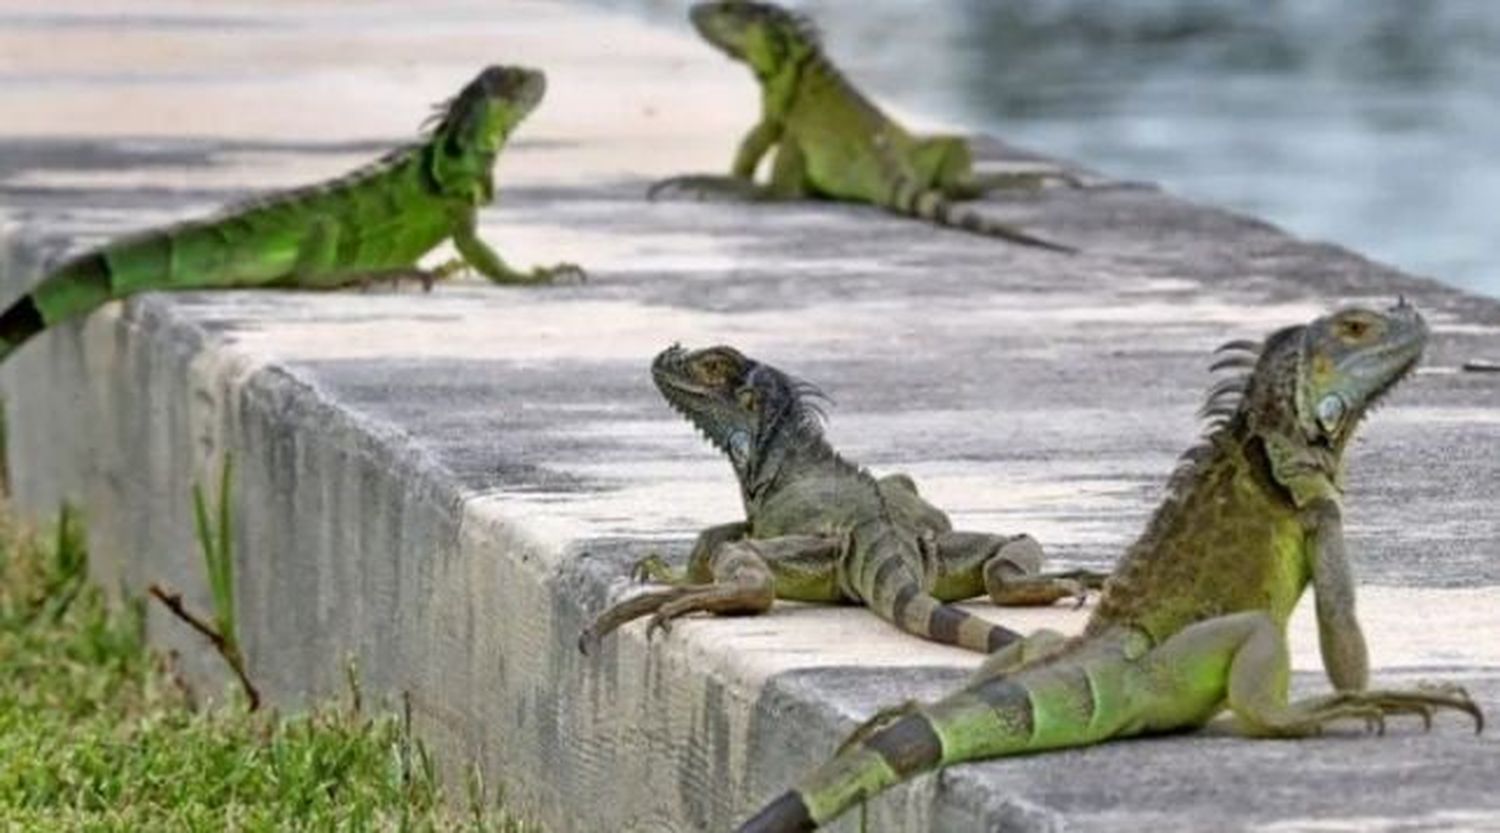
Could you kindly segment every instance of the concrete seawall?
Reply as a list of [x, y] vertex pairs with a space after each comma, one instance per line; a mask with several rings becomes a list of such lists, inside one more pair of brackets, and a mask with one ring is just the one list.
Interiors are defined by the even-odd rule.
[[[425, 109], [495, 59], [545, 67], [549, 98], [501, 161], [499, 204], [483, 214], [483, 234], [516, 264], [576, 260], [592, 270], [589, 284], [518, 290], [462, 281], [431, 292], [153, 294], [42, 336], [0, 369], [17, 503], [40, 519], [66, 498], [85, 508], [98, 578], [131, 594], [166, 579], [206, 605], [191, 525], [190, 487], [234, 453], [242, 632], [254, 675], [280, 705], [340, 692], [351, 657], [373, 696], [411, 695], [420, 731], [450, 773], [477, 762], [515, 805], [556, 831], [724, 829], [807, 770], [880, 706], [950, 688], [978, 658], [902, 636], [861, 610], [785, 605], [758, 619], [690, 620], [649, 644], [636, 626], [587, 659], [572, 647], [581, 624], [619, 590], [629, 562], [654, 549], [680, 560], [697, 529], [741, 512], [728, 468], [656, 397], [645, 367], [665, 344], [730, 342], [821, 384], [833, 398], [832, 441], [880, 474], [905, 469], [961, 527], [1037, 534], [1064, 563], [1106, 566], [1141, 527], [1179, 453], [1194, 440], [1207, 350], [1353, 301], [1384, 305], [1402, 291], [1428, 313], [1435, 339], [1424, 367], [1368, 425], [1350, 466], [1349, 533], [1365, 581], [1360, 603], [1380, 680], [1459, 680], [1500, 715], [1500, 382], [1456, 371], [1463, 359], [1500, 356], [1500, 305], [1145, 187], [1122, 185], [988, 200], [985, 212], [1086, 249], [1066, 259], [845, 206], [756, 207], [641, 202], [652, 176], [722, 167], [756, 105], [749, 79], [688, 35], [585, 9], [536, 2], [345, 7], [301, 2], [205, 10], [153, 0], [147, 7], [47, 4], [0, 31], [6, 73], [38, 82], [0, 87], [0, 262], [7, 300], [54, 254], [113, 234], [201, 212], [247, 191], [335, 175], [409, 135]], [[963, 767], [920, 779], [869, 804], [872, 830], [1309, 829], [1500, 828], [1500, 746], [1448, 718], [1429, 736], [1404, 723], [1383, 739], [1341, 735], [1303, 744], [1250, 743], [1212, 733]], [[152, 638], [182, 651], [195, 678], [220, 681], [218, 666], [173, 622], [153, 612]], [[1083, 611], [999, 611], [978, 603], [971, 608], [1019, 628], [1080, 626]], [[1320, 688], [1315, 640], [1304, 609], [1293, 633], [1298, 688]], [[1027, 164], [1026, 154], [988, 142], [992, 163]]]

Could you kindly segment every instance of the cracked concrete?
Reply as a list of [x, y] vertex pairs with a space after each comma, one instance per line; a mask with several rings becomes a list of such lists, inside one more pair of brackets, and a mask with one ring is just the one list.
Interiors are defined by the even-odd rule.
[[[1348, 524], [1377, 678], [1464, 681], [1493, 713], [1500, 707], [1500, 516], [1500, 381], [1456, 370], [1466, 358], [1500, 355], [1500, 305], [1138, 185], [991, 199], [983, 210], [1087, 250], [1070, 259], [940, 230], [859, 207], [642, 203], [642, 189], [656, 175], [721, 167], [756, 107], [751, 81], [689, 35], [591, 9], [545, 3], [315, 4], [66, 3], [0, 10], [0, 250], [6, 298], [32, 280], [44, 259], [121, 232], [203, 212], [250, 191], [332, 176], [407, 138], [426, 110], [488, 61], [530, 62], [549, 71], [550, 96], [501, 161], [499, 204], [483, 214], [484, 234], [517, 264], [575, 259], [592, 271], [588, 285], [512, 290], [465, 281], [419, 293], [146, 295], [39, 338], [1, 369], [18, 503], [41, 517], [67, 497], [86, 508], [99, 578], [130, 593], [165, 578], [203, 601], [187, 494], [231, 450], [238, 462], [240, 606], [253, 673], [281, 704], [339, 692], [351, 656], [373, 696], [412, 695], [420, 729], [451, 773], [477, 760], [513, 803], [557, 831], [723, 829], [804, 772], [880, 705], [949, 688], [977, 658], [903, 636], [863, 611], [784, 604], [760, 619], [690, 620], [651, 645], [632, 627], [589, 660], [572, 650], [578, 627], [616, 591], [629, 561], [653, 549], [681, 559], [695, 530], [741, 511], [729, 471], [657, 397], [646, 376], [649, 357], [668, 343], [730, 342], [818, 383], [833, 397], [832, 441], [879, 473], [905, 469], [962, 527], [1036, 534], [1063, 563], [1105, 567], [1141, 527], [1179, 453], [1194, 440], [1207, 351], [1229, 337], [1254, 337], [1348, 301], [1385, 304], [1402, 291], [1429, 315], [1435, 340], [1423, 368], [1368, 425], [1351, 462]], [[1407, 725], [1380, 739], [1341, 735], [1304, 743], [1249, 743], [1211, 732], [955, 768], [896, 790], [869, 805], [872, 829], [1500, 829], [1500, 746], [1447, 720], [1430, 737]], [[1307, 610], [1292, 628], [1299, 689], [1322, 686]], [[1016, 627], [1078, 627], [1081, 611], [1002, 611], [970, 606]], [[152, 617], [152, 638], [186, 650], [195, 644], [168, 620]], [[1034, 158], [990, 141], [990, 161]], [[190, 651], [194, 675], [211, 680], [215, 664]]]

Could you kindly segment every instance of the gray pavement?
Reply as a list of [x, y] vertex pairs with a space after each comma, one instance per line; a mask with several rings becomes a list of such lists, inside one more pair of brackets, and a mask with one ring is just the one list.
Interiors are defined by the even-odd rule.
[[[1071, 259], [944, 231], [858, 207], [642, 203], [641, 190], [654, 175], [720, 167], [755, 109], [751, 82], [688, 35], [557, 3], [217, 6], [213, 12], [156, 0], [141, 7], [12, 3], [0, 12], [0, 110], [16, 115], [0, 128], [0, 272], [14, 294], [45, 258], [115, 233], [201, 212], [252, 190], [334, 175], [407, 136], [426, 109], [491, 59], [535, 63], [550, 72], [549, 99], [507, 152], [483, 232], [517, 263], [575, 260], [592, 270], [589, 284], [522, 290], [459, 282], [432, 292], [232, 293], [141, 297], [37, 340], [1, 370], [19, 503], [41, 516], [65, 496], [86, 507], [99, 577], [132, 593], [161, 578], [202, 593], [187, 496], [229, 450], [238, 460], [241, 614], [254, 673], [282, 704], [339, 691], [351, 656], [375, 696], [412, 695], [421, 730], [450, 774], [476, 760], [515, 804], [557, 830], [722, 830], [806, 770], [880, 705], [950, 687], [977, 659], [903, 636], [859, 610], [783, 605], [760, 619], [691, 620], [651, 644], [633, 627], [590, 660], [571, 650], [579, 625], [618, 591], [627, 563], [653, 548], [680, 559], [697, 529], [740, 512], [729, 470], [655, 396], [645, 367], [665, 344], [730, 342], [820, 384], [835, 401], [829, 430], [835, 445], [880, 473], [904, 469], [964, 527], [1036, 534], [1063, 563], [1105, 567], [1141, 527], [1179, 453], [1193, 442], [1208, 349], [1354, 301], [1386, 305], [1401, 291], [1428, 313], [1435, 339], [1423, 368], [1370, 423], [1350, 463], [1349, 525], [1377, 678], [1461, 680], [1500, 715], [1500, 517], [1500, 378], [1456, 371], [1466, 358], [1500, 356], [1500, 305], [1142, 186], [1124, 184], [987, 201], [984, 211], [1086, 249]], [[970, 766], [921, 779], [870, 804], [871, 829], [1500, 829], [1500, 746], [1447, 720], [1430, 737], [1406, 726], [1381, 739], [1341, 735], [1307, 743], [1252, 743], [1209, 733]], [[1299, 688], [1322, 686], [1306, 609], [1292, 626]], [[1078, 627], [1081, 611], [1003, 611], [972, 607], [1018, 627]], [[194, 643], [166, 618], [152, 618], [153, 638], [186, 650]], [[1020, 165], [1027, 156], [990, 142], [989, 160]], [[209, 657], [188, 653], [200, 679], [216, 671]]]

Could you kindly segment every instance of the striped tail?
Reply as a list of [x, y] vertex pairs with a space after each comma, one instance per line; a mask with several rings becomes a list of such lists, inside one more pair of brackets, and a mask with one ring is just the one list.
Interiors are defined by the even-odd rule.
[[1024, 683], [1013, 677], [999, 677], [960, 691], [936, 703], [908, 708], [901, 716], [848, 744], [793, 791], [784, 792], [738, 829], [740, 833], [789, 833], [814, 830], [856, 805], [920, 773], [949, 764], [1028, 751], [1036, 743], [1034, 697]]
[[1020, 634], [941, 601], [924, 591], [921, 577], [910, 564], [910, 543], [893, 533], [888, 525], [880, 525], [864, 536], [857, 532], [855, 539], [864, 545], [867, 556], [853, 576], [854, 587], [871, 610], [907, 632], [941, 643], [989, 653], [1019, 640]]
[[0, 315], [0, 361], [4, 360], [12, 352], [30, 338], [45, 329], [47, 325], [29, 293], [13, 304]]
[[904, 179], [897, 187], [889, 208], [895, 212], [929, 221], [940, 225], [1061, 253], [1076, 254], [1078, 249], [1033, 235], [1013, 226], [989, 219], [970, 208], [952, 202], [939, 191], [916, 185], [911, 179]]
[[[913, 583], [908, 583], [895, 592], [890, 609], [882, 609], [883, 605], [873, 606], [877, 613], [907, 631], [940, 643], [957, 646], [984, 653], [991, 653], [1022, 638], [1021, 634], [956, 607], [942, 602], [921, 590]], [[881, 592], [876, 598], [886, 597]]]
[[55, 270], [47, 274], [39, 284], [0, 314], [0, 362], [33, 336], [63, 320], [85, 314], [112, 299], [112, 284], [110, 268], [101, 252], [91, 252], [65, 262]]

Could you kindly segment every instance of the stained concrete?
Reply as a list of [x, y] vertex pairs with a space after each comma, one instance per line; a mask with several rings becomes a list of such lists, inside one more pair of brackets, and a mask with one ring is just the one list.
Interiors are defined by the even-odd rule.
[[[130, 593], [167, 579], [204, 605], [187, 495], [231, 451], [237, 460], [239, 603], [253, 674], [282, 705], [339, 692], [351, 657], [372, 696], [412, 695], [419, 728], [450, 774], [476, 760], [512, 803], [558, 831], [724, 829], [824, 757], [851, 728], [882, 705], [951, 688], [977, 658], [905, 637], [861, 611], [784, 604], [759, 619], [689, 620], [651, 644], [633, 627], [586, 660], [572, 649], [579, 626], [619, 591], [630, 560], [655, 550], [681, 559], [695, 530], [741, 511], [728, 469], [656, 398], [645, 367], [665, 344], [729, 342], [821, 384], [835, 402], [828, 431], [839, 448], [881, 473], [905, 469], [962, 527], [1037, 534], [1063, 563], [1106, 567], [1145, 521], [1178, 454], [1193, 441], [1208, 349], [1351, 302], [1386, 304], [1402, 291], [1429, 315], [1435, 340], [1423, 368], [1368, 425], [1352, 457], [1347, 522], [1378, 679], [1463, 681], [1493, 713], [1500, 704], [1500, 523], [1494, 510], [1500, 462], [1500, 394], [1494, 376], [1458, 373], [1462, 360], [1500, 354], [1500, 305], [1387, 269], [1332, 246], [1291, 239], [1272, 227], [1091, 172], [1100, 188], [989, 199], [984, 211], [1086, 249], [1070, 259], [931, 228], [860, 207], [642, 203], [652, 176], [720, 167], [755, 111], [750, 80], [688, 34], [586, 9], [538, 3], [196, 5], [153, 0], [150, 4], [12, 3], [0, 15], [0, 265], [8, 298], [49, 258], [116, 233], [206, 211], [249, 191], [336, 174], [409, 135], [424, 110], [493, 59], [539, 64], [552, 78], [548, 100], [502, 159], [500, 203], [484, 214], [484, 234], [519, 264], [576, 259], [592, 271], [589, 284], [519, 290], [460, 281], [432, 292], [235, 293], [144, 296], [37, 339], [1, 369], [18, 503], [41, 518], [67, 497], [86, 509], [99, 578]], [[1381, 739], [1341, 735], [1306, 743], [1251, 743], [1213, 733], [968, 766], [920, 779], [870, 804], [871, 829], [1500, 829], [1500, 747], [1448, 719], [1430, 736], [1403, 725]], [[1299, 690], [1319, 690], [1315, 638], [1304, 609], [1292, 627]], [[152, 638], [183, 650], [196, 680], [218, 669], [175, 623], [153, 614]], [[1002, 611], [971, 607], [1017, 627], [1078, 627], [1084, 611]], [[997, 165], [1035, 158], [991, 141], [984, 154]]]

